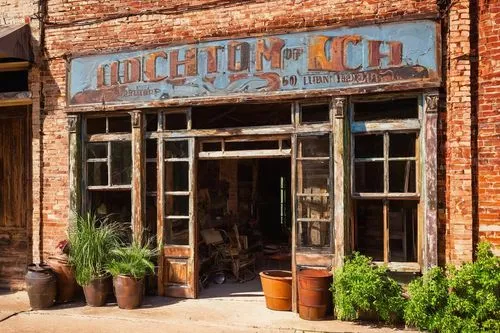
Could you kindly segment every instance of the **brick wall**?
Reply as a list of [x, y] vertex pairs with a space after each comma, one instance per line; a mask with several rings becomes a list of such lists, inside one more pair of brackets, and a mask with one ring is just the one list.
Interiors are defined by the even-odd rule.
[[500, 256], [500, 1], [490, 0], [481, 0], [479, 7], [479, 36], [478, 40], [479, 52], [479, 70], [477, 130], [478, 172], [478, 200], [479, 238], [488, 240], [496, 246], [496, 253]]
[[[17, 254], [13, 251], [9, 252], [9, 257], [18, 256], [17, 264], [24, 268], [29, 262], [33, 261], [38, 262], [40, 257], [40, 192], [40, 83], [40, 67], [41, 61], [39, 43], [40, 45], [41, 26], [39, 21], [33, 19], [34, 15], [39, 12], [38, 0], [0, 0], [0, 25], [14, 25], [26, 23], [30, 24], [33, 40], [32, 45], [35, 57], [35, 62], [29, 70], [29, 86], [32, 96], [32, 112], [31, 116], [32, 128], [32, 144], [31, 148], [32, 162], [32, 177], [31, 181], [32, 187], [25, 190], [32, 191], [32, 202], [26, 205], [32, 205], [31, 221], [27, 223], [28, 231], [31, 235], [27, 243], [28, 247], [27, 252], [23, 251]], [[23, 276], [19, 276], [11, 280], [9, 287], [13, 289], [18, 289], [24, 287], [24, 281]]]

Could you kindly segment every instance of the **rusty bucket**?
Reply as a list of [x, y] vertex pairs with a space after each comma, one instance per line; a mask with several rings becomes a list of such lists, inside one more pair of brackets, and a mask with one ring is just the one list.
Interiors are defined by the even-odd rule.
[[300, 318], [308, 320], [322, 320], [326, 315], [327, 310], [332, 298], [331, 292], [329, 290], [332, 280], [332, 275], [329, 271], [321, 270], [306, 269], [298, 272], [298, 292], [299, 314]]
[[261, 281], [264, 293], [267, 308], [280, 311], [290, 311], [292, 308], [292, 275], [291, 271], [275, 270], [266, 271], [260, 272]]
[[143, 300], [144, 288], [144, 278], [138, 279], [131, 277], [122, 275], [118, 275], [113, 278], [113, 282], [115, 294], [117, 302], [119, 308], [126, 309], [133, 309], [137, 308], [141, 306]]

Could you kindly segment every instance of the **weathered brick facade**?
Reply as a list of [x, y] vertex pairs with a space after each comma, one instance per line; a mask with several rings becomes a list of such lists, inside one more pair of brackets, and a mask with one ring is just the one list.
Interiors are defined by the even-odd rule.
[[[233, 38], [373, 23], [409, 21], [420, 18], [440, 20], [442, 27], [442, 84], [438, 134], [439, 151], [438, 160], [439, 252], [440, 263], [467, 261], [473, 259], [473, 247], [479, 239], [488, 239], [500, 250], [500, 115], [500, 2], [495, 0], [470, 1], [402, 0], [385, 1], [377, 0], [297, 0], [275, 1], [251, 0], [173, 1], [169, 2], [116, 0], [100, 1], [48, 0], [46, 6], [46, 16], [34, 1], [0, 1], [0, 23], [5, 24], [21, 21], [38, 11], [44, 21], [43, 58], [40, 62], [41, 74], [35, 68], [30, 75], [34, 100], [33, 115], [33, 250], [34, 260], [46, 258], [53, 250], [58, 241], [66, 237], [69, 210], [68, 147], [66, 97], [67, 59], [76, 55], [105, 53], [179, 43], [185, 44], [221, 38]], [[38, 109], [40, 88], [43, 106], [41, 113]], [[32, 24], [34, 36], [40, 31]], [[43, 225], [40, 231], [38, 223]]]
[[31, 149], [32, 163], [31, 182], [32, 188], [27, 190], [31, 190], [33, 199], [31, 203], [26, 203], [32, 210], [32, 221], [27, 221], [27, 235], [32, 234], [34, 237], [28, 237], [26, 244], [27, 248], [22, 248], [10, 249], [3, 252], [3, 247], [0, 262], [0, 276], [13, 276], [8, 283], [0, 282], [0, 287], [21, 288], [24, 286], [24, 274], [26, 265], [30, 263], [33, 259], [37, 260], [40, 256], [39, 236], [40, 232], [40, 177], [41, 167], [40, 158], [41, 154], [40, 145], [40, 135], [41, 131], [40, 114], [40, 88], [41, 84], [40, 75], [40, 66], [42, 62], [40, 58], [39, 48], [41, 33], [41, 26], [39, 20], [31, 20], [40, 10], [38, 1], [20, 0], [2, 0], [0, 3], [0, 25], [13, 25], [29, 23], [32, 31], [33, 40], [32, 45], [35, 58], [35, 62], [29, 70], [29, 86], [32, 97], [31, 119], [32, 131], [32, 142]]

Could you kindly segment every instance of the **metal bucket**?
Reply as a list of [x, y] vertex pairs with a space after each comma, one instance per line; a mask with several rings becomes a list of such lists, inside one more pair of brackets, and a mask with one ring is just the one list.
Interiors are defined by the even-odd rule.
[[267, 308], [280, 311], [290, 311], [292, 308], [292, 275], [291, 271], [275, 270], [266, 271], [260, 272], [261, 282], [263, 289]]
[[326, 315], [329, 304], [332, 300], [332, 296], [329, 290], [332, 280], [332, 274], [328, 271], [307, 269], [298, 272], [298, 282], [299, 286], [298, 288], [299, 314], [300, 318], [308, 320], [322, 320]]

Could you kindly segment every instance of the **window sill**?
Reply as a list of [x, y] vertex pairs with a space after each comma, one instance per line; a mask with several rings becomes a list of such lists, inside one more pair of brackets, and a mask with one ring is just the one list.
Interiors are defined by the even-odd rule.
[[[389, 271], [393, 272], [412, 273], [417, 273], [421, 272], [421, 267], [419, 263], [415, 262], [390, 262], [385, 265], [387, 266]], [[385, 264], [382, 262], [376, 261], [375, 264], [380, 266]]]

